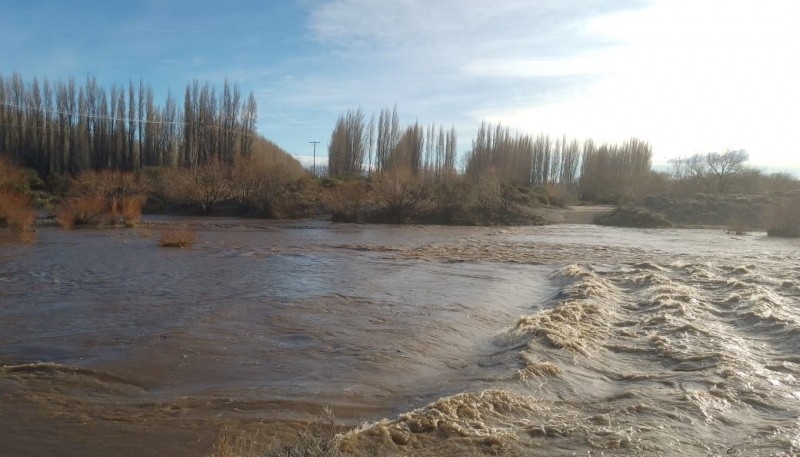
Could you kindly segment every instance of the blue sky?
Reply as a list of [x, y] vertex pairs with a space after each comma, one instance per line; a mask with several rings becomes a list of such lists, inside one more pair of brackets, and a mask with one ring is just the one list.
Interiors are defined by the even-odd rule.
[[194, 78], [221, 85], [226, 77], [258, 98], [260, 132], [296, 156], [310, 156], [312, 139], [321, 141], [317, 156], [324, 154], [336, 117], [347, 109], [361, 107], [368, 113], [397, 104], [402, 123], [422, 122], [457, 127], [460, 151], [464, 153], [482, 120], [501, 123], [521, 132], [619, 142], [634, 135], [653, 143], [656, 163], [666, 163], [670, 158], [729, 148], [749, 150], [752, 164], [777, 169], [800, 169], [798, 114], [800, 70], [800, 6], [789, 0], [502, 0], [432, 0], [140, 1], [7, 1], [0, 3], [0, 72], [55, 79], [93, 75], [105, 86], [141, 79], [151, 84], [162, 101], [168, 89], [180, 98], [186, 83]]

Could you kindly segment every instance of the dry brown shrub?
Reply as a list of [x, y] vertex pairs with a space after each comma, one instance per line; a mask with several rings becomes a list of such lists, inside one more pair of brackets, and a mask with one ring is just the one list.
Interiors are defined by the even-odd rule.
[[36, 214], [31, 206], [31, 200], [28, 194], [31, 179], [30, 171], [15, 166], [6, 158], [0, 155], [0, 227], [7, 227], [13, 232], [19, 234], [19, 238], [27, 242], [32, 242], [34, 238]]
[[144, 198], [145, 189], [134, 174], [115, 171], [88, 171], [80, 174], [71, 186], [70, 192], [73, 197], [64, 201], [56, 210], [56, 219], [63, 228], [68, 228], [80, 225], [121, 225], [134, 226], [140, 222]]
[[800, 195], [796, 195], [783, 201], [774, 203], [767, 211], [768, 236], [796, 238], [800, 236]]
[[375, 175], [375, 187], [380, 207], [378, 217], [381, 222], [404, 223], [414, 219], [419, 213], [422, 203], [426, 199], [424, 182], [408, 170], [399, 169]]
[[126, 172], [101, 170], [103, 171], [87, 171], [83, 172], [78, 176], [73, 185], [71, 191], [75, 196], [92, 197], [103, 197], [110, 200], [116, 198], [136, 197], [145, 193], [146, 190], [144, 184], [140, 182], [134, 174]]
[[132, 228], [141, 222], [141, 218], [144, 201], [144, 197], [123, 197], [121, 198], [112, 200], [111, 211], [114, 221]]
[[196, 242], [198, 237], [196, 232], [191, 228], [187, 226], [177, 226], [165, 229], [161, 234], [158, 243], [159, 247], [176, 247], [180, 248], [187, 247], [191, 247]]
[[221, 203], [230, 198], [230, 186], [232, 182], [231, 167], [223, 162], [214, 160], [191, 169], [172, 169], [161, 175], [162, 191], [167, 199], [175, 203], [188, 204], [195, 206], [205, 215], [212, 213]]
[[35, 213], [30, 206], [30, 200], [26, 197], [18, 193], [5, 191], [7, 192], [0, 192], [0, 225], [5, 225], [13, 231], [18, 232], [32, 231], [35, 221]]
[[13, 165], [9, 159], [1, 155], [0, 156], [0, 191], [8, 191], [16, 193], [23, 193], [27, 191], [30, 178], [30, 171]]
[[20, 239], [25, 242], [33, 242], [35, 239], [35, 213], [30, 205], [30, 199], [18, 193], [5, 191], [0, 191], [0, 227], [5, 226], [18, 235]]
[[62, 228], [70, 228], [77, 225], [100, 225], [107, 222], [110, 211], [108, 202], [103, 197], [77, 197], [65, 200], [56, 210], [56, 219]]
[[328, 207], [333, 221], [340, 222], [363, 222], [373, 204], [373, 196], [369, 183], [361, 180], [353, 180], [355, 181], [336, 182], [332, 182], [327, 188], [326, 198]]

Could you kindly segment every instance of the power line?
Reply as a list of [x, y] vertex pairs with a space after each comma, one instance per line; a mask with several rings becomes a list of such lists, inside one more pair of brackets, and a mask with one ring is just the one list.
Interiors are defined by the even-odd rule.
[[[36, 111], [71, 116], [83, 117], [91, 119], [109, 120], [129, 122], [130, 118], [126, 117], [122, 118], [113, 116], [104, 116], [95, 114], [74, 112], [48, 108], [44, 108], [31, 105], [26, 105], [3, 102], [0, 105], [13, 108]], [[165, 122], [166, 121], [139, 119], [134, 119], [135, 122], [140, 123], [166, 124], [173, 125], [188, 125], [189, 123], [181, 121]]]
[[0, 106], [25, 110], [42, 112], [46, 114], [51, 113], [59, 115], [81, 117], [90, 120], [102, 120], [122, 122], [130, 124], [132, 122], [138, 125], [143, 124], [183, 126], [200, 126], [213, 128], [222, 131], [233, 133], [242, 133], [242, 130], [235, 130], [222, 127], [212, 123], [202, 122], [171, 121], [140, 119], [131, 119], [127, 117], [106, 116], [88, 113], [73, 112], [55, 109], [39, 107], [31, 105], [18, 104], [5, 102], [0, 102]]

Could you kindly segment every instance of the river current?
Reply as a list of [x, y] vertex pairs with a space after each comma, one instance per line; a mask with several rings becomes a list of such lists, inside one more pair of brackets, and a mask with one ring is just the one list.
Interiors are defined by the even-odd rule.
[[258, 431], [266, 441], [288, 437], [326, 406], [332, 409], [343, 429], [342, 442], [347, 449], [380, 449], [384, 455], [742, 455], [787, 456], [800, 454], [800, 241], [769, 239], [762, 233], [731, 235], [721, 230], [633, 230], [584, 225], [502, 228], [405, 227], [310, 223], [267, 223], [230, 219], [190, 220], [200, 238], [192, 249], [160, 249], [156, 243], [163, 219], [141, 228], [120, 230], [39, 230], [36, 244], [24, 245], [0, 237], [0, 440], [3, 456], [159, 455], [205, 456], [224, 431]]

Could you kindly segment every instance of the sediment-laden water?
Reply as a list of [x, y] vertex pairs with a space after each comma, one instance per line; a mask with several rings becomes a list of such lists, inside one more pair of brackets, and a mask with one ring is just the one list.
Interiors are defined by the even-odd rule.
[[345, 449], [377, 448], [387, 455], [461, 455], [465, 452], [514, 455], [793, 455], [800, 453], [800, 241], [767, 239], [762, 233], [734, 236], [715, 230], [634, 230], [578, 225], [501, 229], [256, 223], [233, 220], [196, 220], [201, 240], [191, 249], [157, 248], [158, 224], [135, 230], [40, 230], [37, 244], [26, 246], [0, 240], [0, 438], [4, 455], [207, 455], [221, 430], [261, 430], [263, 439], [286, 436], [328, 405], [343, 425], [355, 428], [343, 435]]

